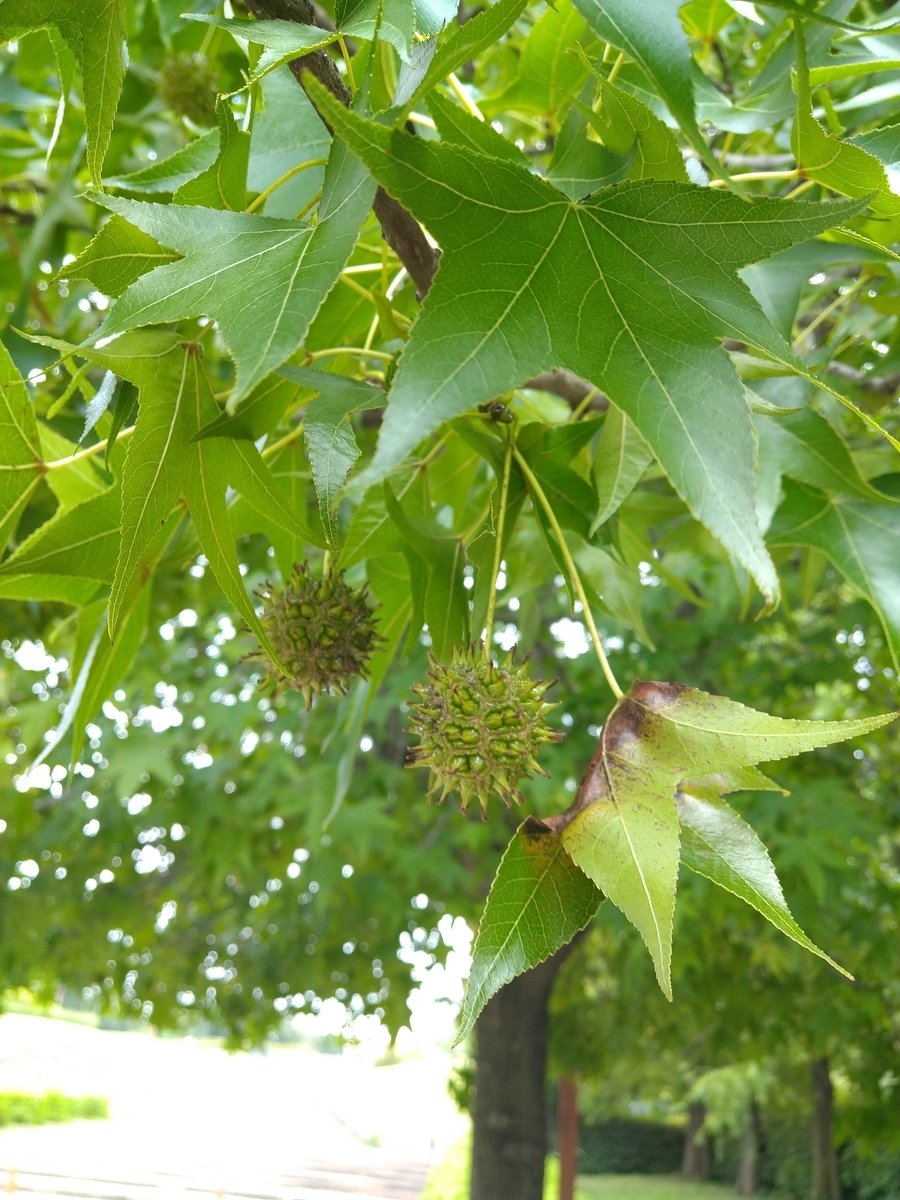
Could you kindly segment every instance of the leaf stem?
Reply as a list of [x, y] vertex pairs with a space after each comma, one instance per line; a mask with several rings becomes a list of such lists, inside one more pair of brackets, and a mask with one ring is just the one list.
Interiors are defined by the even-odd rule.
[[579, 598], [599, 663], [609, 686], [617, 699], [622, 699], [624, 694], [612, 670], [604, 650], [581, 579], [555, 514], [539, 482], [518, 447], [513, 447], [513, 452], [533, 496], [537, 498], [545, 512], [558, 543], [562, 556]]
[[626, 60], [626, 52], [620, 51], [606, 79], [606, 83], [613, 84]]
[[471, 115], [481, 122], [485, 121], [484, 115], [477, 106], [474, 101], [464, 88], [455, 73], [450, 72], [447, 77], [447, 81], [459, 99], [464, 109]]
[[600, 394], [600, 389], [593, 387], [573, 411], [570, 420], [573, 423], [578, 421], [587, 410], [589, 406], [596, 396]]
[[394, 355], [387, 352], [358, 347], [339, 346], [312, 352], [306, 351], [307, 361], [314, 361], [321, 358], [343, 354], [351, 354], [362, 358], [371, 357], [379, 358], [385, 361], [390, 361]]
[[483, 648], [485, 658], [490, 661], [493, 628], [496, 604], [497, 580], [500, 568], [511, 468], [513, 449], [511, 437], [508, 435], [507, 449], [505, 454], [493, 560], [487, 610], [485, 620], [486, 633]]
[[303, 163], [290, 169], [256, 197], [245, 210], [247, 214], [255, 211], [279, 188], [286, 182], [304, 170], [317, 166], [327, 165], [327, 158], [316, 158]]
[[845, 292], [841, 293], [806, 326], [800, 332], [792, 343], [792, 349], [797, 350], [811, 333], [816, 329], [839, 308], [852, 300], [862, 286], [870, 277], [864, 268], [857, 279]]
[[[66, 457], [44, 463], [45, 471], [50, 471], [66, 467], [94, 456], [107, 448], [108, 439], [105, 439]], [[113, 440], [113, 445], [132, 435], [135, 430], [135, 426], [130, 426], [120, 431]]]
[[296, 215], [294, 219], [299, 220], [306, 216], [309, 212], [322, 198], [322, 189], [319, 189], [309, 201]]
[[80, 386], [92, 364], [88, 360], [74, 372], [70, 381], [62, 395], [52, 404], [46, 415], [48, 421], [56, 416], [62, 409], [74, 393]]
[[[730, 182], [747, 182], [771, 180], [790, 180], [803, 177], [802, 169], [796, 168], [787, 170], [757, 171], [730, 175]], [[715, 179], [710, 181], [709, 188], [722, 188], [728, 186], [728, 182], [723, 179]]]
[[351, 58], [343, 35], [338, 34], [338, 42], [343, 59], [345, 64], [350, 91], [355, 94], [356, 87]]
[[297, 426], [282, 438], [263, 449], [260, 454], [261, 458], [266, 459], [271, 457], [297, 439], [303, 431], [303, 424], [301, 421]]

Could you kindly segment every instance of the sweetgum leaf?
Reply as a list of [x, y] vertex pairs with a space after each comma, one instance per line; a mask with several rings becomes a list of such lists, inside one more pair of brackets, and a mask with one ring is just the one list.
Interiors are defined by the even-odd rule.
[[218, 156], [219, 136], [218, 130], [212, 130], [191, 142], [163, 160], [158, 161], [145, 168], [126, 175], [107, 178], [104, 182], [106, 187], [114, 187], [137, 193], [173, 193], [186, 182], [212, 166]]
[[0, 598], [33, 601], [40, 601], [58, 603], [78, 608], [90, 602], [100, 589], [100, 584], [88, 578], [50, 574], [19, 574], [7, 576], [0, 576]]
[[681, 829], [681, 859], [685, 865], [751, 905], [777, 928], [806, 949], [820, 957], [844, 974], [849, 974], [811, 941], [792, 917], [767, 850], [753, 829], [711, 789], [707, 792], [678, 791], [675, 802]]
[[751, 205], [735, 196], [671, 182], [631, 181], [597, 193], [582, 203], [573, 202], [550, 183], [511, 163], [476, 155], [471, 149], [425, 141], [350, 114], [310, 77], [307, 84], [321, 111], [385, 188], [416, 214], [443, 247], [441, 266], [400, 360], [374, 461], [359, 479], [366, 484], [379, 480], [440, 423], [507, 391], [544, 370], [563, 365], [602, 389], [631, 418], [690, 509], [749, 571], [770, 603], [777, 595], [777, 577], [761, 539], [755, 513], [755, 443], [747, 400], [719, 339], [725, 335], [759, 347], [776, 360], [800, 365], [735, 273], [737, 268], [811, 236], [859, 209], [852, 201], [830, 204], [761, 200]]
[[131, 286], [111, 310], [101, 329], [103, 337], [133, 328], [202, 315], [215, 319], [236, 363], [236, 382], [230, 401], [231, 409], [300, 345], [314, 316], [346, 263], [372, 199], [374, 187], [361, 165], [340, 145], [333, 147], [316, 226], [254, 214], [178, 205], [160, 205], [93, 193], [91, 198], [127, 219], [161, 244], [182, 253], [185, 257], [149, 273]]
[[360, 453], [350, 419], [352, 413], [384, 407], [385, 395], [379, 388], [344, 376], [288, 365], [281, 372], [293, 381], [319, 393], [307, 406], [304, 423], [304, 435], [324, 528], [330, 544], [337, 548], [340, 538], [336, 512], [340, 490]]
[[87, 146], [86, 158], [91, 180], [99, 185], [127, 62], [126, 40], [127, 32], [126, 0], [91, 0], [90, 4], [67, 0], [4, 0], [0, 10], [0, 40], [7, 41], [39, 28], [55, 27], [78, 62], [82, 72]]
[[335, 41], [338, 35], [315, 26], [293, 21], [276, 19], [266, 20], [251, 20], [194, 13], [188, 14], [188, 19], [222, 28], [237, 37], [262, 45], [266, 48], [258, 62], [252, 76], [256, 80], [279, 65], [311, 51], [326, 46]]
[[456, 1042], [463, 1041], [490, 997], [512, 979], [545, 960], [569, 941], [594, 917], [604, 897], [601, 891], [578, 869], [565, 850], [560, 835], [533, 818], [528, 818], [519, 828], [506, 849], [495, 876], [479, 926]]
[[404, 105], [407, 110], [412, 107], [416, 100], [429, 92], [450, 73], [456, 71], [463, 63], [475, 59], [481, 51], [495, 43], [514, 23], [526, 7], [527, 0], [499, 0], [448, 33], [447, 37], [437, 49], [424, 77]]
[[241, 578], [225, 497], [227, 487], [236, 487], [248, 503], [281, 529], [315, 545], [319, 540], [293, 512], [252, 443], [221, 438], [192, 441], [202, 425], [209, 424], [218, 413], [197, 347], [181, 341], [177, 334], [158, 331], [125, 335], [102, 349], [81, 351], [90, 360], [131, 381], [140, 389], [140, 406], [135, 431], [129, 441], [122, 477], [121, 530], [109, 611], [110, 633], [115, 637], [135, 577], [158, 532], [183, 498], [190, 510], [199, 543], [222, 589], [266, 649], [269, 644]]
[[866, 733], [896, 718], [894, 713], [841, 722], [787, 720], [761, 713], [730, 700], [677, 684], [636, 682], [614, 709], [601, 734], [595, 754], [569, 812], [546, 822], [561, 832], [562, 841], [572, 858], [638, 929], [650, 951], [661, 988], [671, 998], [670, 972], [672, 929], [680, 845], [679, 819], [674, 797], [682, 780], [717, 773], [740, 772], [760, 762], [776, 760]]
[[523, 46], [519, 59], [517, 77], [501, 92], [482, 101], [480, 106], [488, 117], [507, 112], [520, 112], [537, 115], [553, 114], [564, 104], [569, 94], [578, 94], [589, 72], [575, 53], [575, 46], [585, 41], [586, 24], [583, 16], [569, 0], [558, 0], [557, 4], [546, 9], [533, 26]]
[[767, 536], [770, 545], [805, 545], [821, 551], [838, 568], [853, 587], [874, 609], [882, 625], [896, 669], [900, 669], [900, 508], [887, 504], [874, 504], [824, 494], [818, 490], [800, 483], [784, 482], [784, 501], [776, 513]]
[[[424, 595], [424, 619], [432, 639], [432, 653], [440, 662], [449, 659], [453, 647], [464, 647], [469, 641], [469, 620], [468, 599], [464, 584], [465, 554], [461, 539], [451, 534], [431, 518], [410, 516], [404, 512], [387, 483], [384, 487], [387, 512], [409, 551], [428, 567]], [[411, 573], [416, 569], [414, 559], [407, 553]]]
[[654, 85], [693, 146], [708, 160], [709, 153], [697, 127], [688, 39], [678, 15], [679, 5], [671, 0], [642, 0], [641, 4], [628, 0], [575, 0], [577, 7], [597, 33], [617, 48], [624, 51], [639, 64]]
[[69, 508], [61, 507], [0, 565], [0, 576], [25, 574], [77, 576], [112, 584], [121, 534], [120, 508], [121, 504], [120, 488], [117, 484], [100, 495]]
[[776, 462], [779, 472], [831, 494], [842, 495], [872, 503], [897, 503], [880, 493], [861, 477], [845, 443], [825, 418], [811, 408], [803, 408], [798, 412], [774, 416], [758, 416], [755, 422], [761, 443], [761, 454], [767, 454]]
[[591, 526], [591, 534], [615, 513], [633, 489], [653, 460], [652, 454], [643, 438], [629, 419], [617, 406], [610, 404], [594, 463], [594, 474], [599, 504], [598, 510]]
[[194, 178], [182, 184], [174, 194], [173, 201], [177, 204], [185, 204], [241, 212], [245, 205], [251, 134], [238, 128], [229, 100], [219, 98], [216, 107], [216, 114], [219, 131], [219, 148], [215, 162]]
[[13, 533], [21, 513], [41, 477], [42, 457], [38, 429], [33, 406], [25, 384], [6, 347], [0, 343], [0, 554]]
[[843, 195], [869, 199], [873, 211], [882, 216], [894, 218], [900, 216], [900, 199], [891, 189], [886, 171], [880, 160], [861, 146], [848, 143], [825, 131], [813, 115], [813, 104], [801, 22], [796, 22], [797, 51], [797, 116], [792, 126], [791, 141], [797, 163], [806, 176]]
[[134, 282], [149, 271], [177, 259], [178, 255], [162, 247], [154, 239], [119, 216], [114, 214], [104, 225], [76, 259], [64, 268], [62, 273], [67, 280], [88, 280], [107, 296], [118, 297]]

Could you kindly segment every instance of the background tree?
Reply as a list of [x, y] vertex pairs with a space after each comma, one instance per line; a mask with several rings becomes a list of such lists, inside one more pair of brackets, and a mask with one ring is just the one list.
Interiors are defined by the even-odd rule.
[[[0, 509], [9, 654], [45, 675], [28, 705], [14, 676], [7, 709], [17, 788], [4, 836], [15, 903], [43, 916], [14, 924], [5, 943], [10, 981], [93, 978], [91, 985], [163, 1022], [196, 1000], [199, 952], [207, 1001], [240, 1039], [260, 1037], [286, 1002], [338, 987], [396, 1023], [405, 979], [389, 948], [405, 920], [413, 942], [438, 947], [408, 897], [474, 916], [515, 819], [495, 812], [523, 788], [533, 814], [509, 842], [481, 924], [461, 1031], [479, 1021], [473, 1197], [541, 1194], [544, 1054], [548, 984], [571, 939], [607, 897], [641, 932], [662, 991], [669, 993], [678, 863], [747, 901], [797, 942], [821, 955], [791, 915], [761, 842], [722, 797], [743, 789], [789, 824], [756, 766], [880, 727], [860, 687], [807, 707], [787, 693], [766, 717], [740, 678], [726, 691], [706, 669], [680, 676], [705, 605], [721, 620], [770, 616], [781, 596], [824, 594], [841, 609], [861, 597], [878, 619], [890, 666], [858, 658], [859, 685], [898, 665], [895, 321], [897, 206], [886, 172], [897, 160], [889, 100], [871, 84], [895, 66], [879, 6], [781, 4], [738, 14], [727, 4], [590, 0], [543, 11], [505, 0], [480, 13], [408, 3], [317, 8], [295, 0], [252, 0], [248, 16], [115, 0], [99, 10], [1, 0], [0, 22], [14, 106], [2, 137], [6, 308]], [[566, 609], [557, 637], [590, 640], [596, 659], [587, 677], [566, 679], [557, 714], [545, 704], [547, 626]], [[427, 808], [414, 774], [401, 774], [409, 723], [438, 790], [472, 802], [467, 820]], [[513, 1022], [532, 1031], [529, 1087], [495, 1089], [516, 1053]], [[144, 916], [109, 923], [135, 896], [116, 874], [133, 837]], [[90, 746], [102, 706], [135, 755]], [[245, 715], [251, 702], [282, 740], [264, 743]], [[658, 631], [675, 619], [683, 653], [669, 655]], [[139, 962], [101, 957], [129, 937]], [[67, 699], [49, 741], [44, 703]], [[82, 944], [67, 933], [89, 907]], [[489, 1130], [506, 1121], [500, 1153]]]

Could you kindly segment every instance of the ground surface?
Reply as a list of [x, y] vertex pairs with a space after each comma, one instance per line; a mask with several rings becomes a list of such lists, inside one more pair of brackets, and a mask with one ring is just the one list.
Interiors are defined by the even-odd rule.
[[663, 1177], [627, 1176], [613, 1176], [585, 1177], [579, 1181], [580, 1200], [737, 1200], [737, 1194], [730, 1188], [714, 1184], [699, 1184]]
[[[714, 1184], [698, 1184], [671, 1177], [630, 1175], [581, 1176], [578, 1181], [575, 1200], [738, 1200], [737, 1194], [730, 1188]], [[422, 1200], [467, 1200], [467, 1159], [468, 1151], [466, 1138], [462, 1138], [450, 1148], [442, 1161], [431, 1170]], [[557, 1200], [559, 1183], [558, 1163], [552, 1159], [548, 1159], [544, 1194], [545, 1200]]]
[[144, 1197], [184, 1200], [219, 1197], [223, 1200], [306, 1200], [363, 1196], [408, 1200], [419, 1196], [429, 1170], [466, 1126], [446, 1093], [447, 1060], [443, 1055], [381, 1067], [352, 1054], [328, 1055], [293, 1046], [277, 1047], [266, 1053], [228, 1055], [217, 1045], [186, 1039], [157, 1039], [148, 1034], [111, 1032], [69, 1022], [15, 1014], [0, 1017], [0, 1091], [61, 1092], [109, 1097], [111, 1121], [0, 1129], [0, 1191], [18, 1191], [25, 1200], [78, 1196], [90, 1200], [140, 1200]]

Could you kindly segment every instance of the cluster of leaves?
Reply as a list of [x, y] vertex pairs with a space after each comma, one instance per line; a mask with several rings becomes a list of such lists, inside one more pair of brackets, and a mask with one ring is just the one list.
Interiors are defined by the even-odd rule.
[[[738, 1103], [733, 1122], [741, 1126], [747, 1118], [747, 1074], [768, 1077], [771, 1086], [756, 1093], [767, 1137], [781, 1120], [810, 1113], [809, 1061], [828, 1057], [835, 1083], [838, 1116], [836, 1144], [856, 1143], [862, 1153], [895, 1146], [898, 1004], [896, 981], [897, 869], [896, 739], [887, 731], [866, 738], [855, 750], [838, 746], [779, 766], [775, 775], [788, 794], [769, 792], [741, 797], [740, 811], [770, 846], [797, 918], [818, 935], [856, 979], [852, 986], [755, 919], [746, 907], [694, 874], [681, 881], [673, 972], [678, 1004], [668, 1005], [652, 986], [652, 971], [615, 909], [606, 905], [587, 939], [568, 961], [554, 999], [554, 1069], [585, 1080], [584, 1106], [587, 1117], [628, 1113], [630, 1104], [644, 1105], [661, 1117], [681, 1108], [699, 1080], [697, 1095], [732, 1078], [725, 1101]], [[799, 577], [787, 582], [794, 612], [736, 640], [711, 613], [701, 615], [692, 634], [678, 622], [661, 621], [674, 646], [659, 649], [658, 662], [680, 667], [690, 653], [703, 680], [760, 706], [824, 717], [848, 716], [855, 708], [854, 668], [882, 706], [896, 705], [896, 685], [885, 646], [862, 608], [848, 609], [825, 589], [804, 604]]]
[[[2, 136], [7, 313], [0, 383], [0, 598], [43, 605], [55, 637], [69, 640], [70, 694], [56, 729], [21, 780], [25, 791], [48, 758], [78, 771], [88, 726], [117, 683], [130, 675], [149, 624], [189, 563], [212, 575], [226, 601], [284, 675], [235, 539], [267, 544], [283, 581], [300, 562], [326, 581], [339, 571], [379, 603], [367, 685], [354, 687], [332, 808], [340, 808], [371, 701], [422, 641], [441, 665], [470, 643], [539, 642], [542, 586], [564, 588], [617, 699], [571, 807], [522, 826], [505, 853], [482, 923], [464, 1029], [496, 987], [572, 938], [607, 895], [640, 931], [668, 993], [678, 862], [749, 902], [797, 942], [815, 949], [793, 920], [763, 844], [721, 796], [773, 788], [755, 765], [871, 731], [891, 715], [841, 723], [782, 719], [677, 683], [617, 683], [592, 612], [599, 610], [651, 645], [640, 602], [649, 586], [701, 607], [711, 564], [729, 564], [748, 612], [778, 605], [783, 576], [799, 563], [812, 590], [828, 563], [876, 611], [896, 670], [900, 648], [896, 408], [898, 203], [889, 182], [900, 153], [890, 110], [898, 59], [891, 19], [844, 4], [776, 4], [748, 17], [721, 0], [635, 5], [628, 0], [565, 0], [543, 13], [503, 0], [463, 22], [439, 3], [335, 4], [332, 30], [296, 21], [293, 6], [248, 1], [254, 20], [117, 0], [83, 11], [59, 2], [2, 1], [0, 23], [13, 102]], [[516, 592], [515, 621], [495, 624], [500, 578]], [[446, 752], [457, 765], [469, 751], [450, 729]]]

